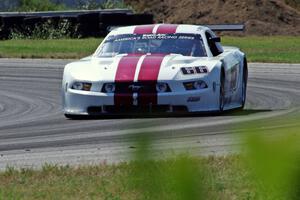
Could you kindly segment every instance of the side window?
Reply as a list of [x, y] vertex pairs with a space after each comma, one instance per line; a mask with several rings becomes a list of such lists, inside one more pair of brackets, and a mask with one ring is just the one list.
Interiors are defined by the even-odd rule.
[[223, 50], [220, 45], [220, 44], [211, 40], [210, 39], [214, 37], [216, 37], [211, 34], [212, 33], [207, 32], [205, 33], [206, 35], [207, 41], [210, 49], [214, 57], [215, 56], [216, 56], [222, 53], [223, 51]]

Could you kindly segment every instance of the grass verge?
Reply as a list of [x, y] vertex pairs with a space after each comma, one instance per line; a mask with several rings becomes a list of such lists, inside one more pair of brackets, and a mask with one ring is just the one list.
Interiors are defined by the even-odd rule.
[[75, 59], [84, 57], [92, 54], [96, 49], [100, 43], [101, 43], [102, 39], [91, 38], [87, 39], [67, 39], [45, 40], [12, 40], [0, 41], [0, 57], [5, 58], [40, 58], [71, 59]]
[[[150, 192], [156, 191], [159, 198], [155, 194], [146, 194], [150, 199], [178, 199], [173, 190], [177, 187], [175, 183], [171, 188], [163, 187], [164, 192], [159, 191], [157, 186], [150, 178], [146, 182], [144, 178], [136, 177], [132, 178], [133, 171], [136, 167], [135, 162], [127, 164], [109, 165], [104, 164], [97, 166], [75, 168], [65, 167], [45, 166], [41, 171], [35, 171], [27, 169], [16, 171], [8, 168], [6, 172], [0, 174], [0, 199], [96, 199], [149, 199], [143, 196], [147, 193], [140, 188], [142, 185], [147, 186]], [[192, 160], [195, 165], [205, 167], [208, 169], [205, 176], [200, 182], [208, 188], [207, 195], [213, 199], [232, 199], [231, 197], [236, 196], [240, 199], [247, 199], [247, 197], [253, 195], [254, 182], [249, 181], [249, 174], [247, 170], [241, 166], [240, 158], [235, 156], [223, 157], [216, 158], [212, 157]], [[151, 162], [152, 170], [145, 171], [145, 176], [149, 175], [154, 176], [153, 171], [157, 174], [165, 170], [170, 171], [176, 164], [176, 160], [171, 159], [164, 161], [156, 161]], [[169, 176], [165, 181], [161, 180], [161, 185], [166, 181], [170, 182], [175, 181]]]
[[[76, 59], [87, 56], [93, 53], [102, 40], [100, 39], [91, 38], [89, 39], [69, 39], [47, 40], [14, 40], [0, 41], [0, 57], [5, 58], [47, 58]], [[268, 62], [291, 63], [300, 63], [300, 37], [284, 36], [262, 37], [255, 36], [239, 37], [231, 37], [225, 36], [222, 40], [223, 45], [229, 45], [238, 47], [245, 51], [250, 62]]]
[[271, 36], [267, 37], [257, 36], [250, 36], [246, 37], [224, 37], [222, 41], [223, 45], [229, 45], [236, 46], [242, 49], [247, 55], [249, 62], [267, 62], [290, 63], [300, 63], [300, 37], [284, 36]]

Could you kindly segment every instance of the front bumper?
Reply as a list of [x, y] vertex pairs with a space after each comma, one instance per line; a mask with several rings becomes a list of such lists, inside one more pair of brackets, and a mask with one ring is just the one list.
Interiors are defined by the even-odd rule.
[[157, 93], [157, 105], [139, 105], [118, 107], [114, 105], [114, 94], [110, 94], [97, 92], [81, 91], [70, 89], [63, 92], [63, 109], [65, 114], [82, 115], [93, 115], [97, 114], [99, 115], [104, 114], [138, 112], [144, 113], [149, 112], [164, 112], [169, 113], [181, 111], [192, 112], [198, 112], [215, 111], [219, 108], [218, 104], [219, 94], [210, 88], [205, 88], [207, 89], [188, 91], [181, 92], [177, 92]]

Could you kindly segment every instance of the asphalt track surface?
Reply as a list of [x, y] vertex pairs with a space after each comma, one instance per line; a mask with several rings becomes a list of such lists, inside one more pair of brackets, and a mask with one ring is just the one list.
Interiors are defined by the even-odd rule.
[[245, 133], [244, 127], [239, 125], [240, 122], [252, 122], [256, 120], [262, 120], [267, 124], [258, 129], [274, 129], [282, 127], [294, 126], [295, 122], [281, 124], [280, 120], [288, 116], [299, 116], [300, 104], [300, 64], [271, 64], [249, 63], [249, 78], [247, 100], [245, 110], [238, 112], [230, 112], [222, 115], [158, 116], [147, 117], [137, 116], [113, 117], [88, 120], [68, 120], [62, 114], [60, 90], [62, 74], [64, 65], [71, 61], [61, 60], [38, 60], [0, 59], [0, 171], [8, 166], [21, 167], [40, 167], [46, 163], [62, 165], [68, 164], [72, 165], [95, 164], [102, 162], [116, 162], [130, 159], [130, 154], [137, 150], [136, 137], [143, 135], [153, 136], [153, 148], [159, 158], [168, 155], [183, 151], [201, 155], [214, 154], [219, 155], [238, 152], [243, 148], [243, 142], [235, 135]]

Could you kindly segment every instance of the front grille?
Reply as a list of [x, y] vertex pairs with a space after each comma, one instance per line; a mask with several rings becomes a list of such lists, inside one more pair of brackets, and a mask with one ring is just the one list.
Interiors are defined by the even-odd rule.
[[148, 82], [135, 82], [137, 83], [129, 82], [117, 82], [116, 85], [116, 93], [132, 93], [136, 92], [145, 93], [155, 93], [156, 91], [156, 82], [152, 81], [150, 83], [150, 81]]
[[164, 113], [175, 112], [173, 113], [180, 112], [187, 112], [188, 110], [186, 106], [173, 106], [172, 105], [171, 110], [169, 105], [151, 105], [153, 106], [148, 105], [144, 105], [134, 106], [133, 105], [127, 106], [112, 106], [108, 105], [110, 106], [96, 107], [89, 107], [88, 109], [88, 113], [92, 115], [103, 114], [103, 113], [110, 114], [129, 114], [133, 113], [140, 114], [159, 113]]
[[169, 106], [165, 105], [148, 106], [144, 106], [144, 105], [142, 106], [105, 106], [105, 111], [109, 112], [110, 113], [137, 113], [154, 112], [166, 112], [169, 110]]
[[[156, 86], [157, 82], [155, 81], [145, 81], [141, 82], [116, 82], [115, 85], [115, 93], [121, 94], [136, 93], [156, 93]], [[171, 92], [170, 87], [167, 85], [168, 88], [166, 92]], [[102, 88], [102, 92], [106, 91], [104, 89], [104, 88]]]
[[134, 106], [130, 105], [132, 106], [104, 106], [105, 111], [109, 113], [143, 113], [141, 114], [148, 113], [166, 113], [171, 111], [174, 112], [186, 112], [188, 111], [186, 106], [172, 106], [172, 108], [171, 110], [169, 105], [144, 105]]

